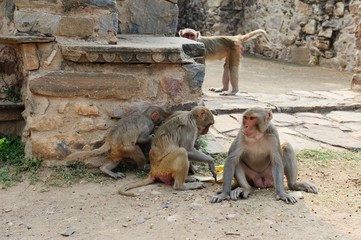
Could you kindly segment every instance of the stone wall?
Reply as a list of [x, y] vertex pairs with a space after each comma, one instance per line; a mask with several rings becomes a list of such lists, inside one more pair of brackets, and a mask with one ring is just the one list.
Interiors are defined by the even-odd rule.
[[[6, 0], [0, 2], [0, 47], [0, 58], [1, 70], [9, 81], [13, 78], [22, 86], [22, 102], [25, 108], [22, 114], [26, 124], [22, 135], [26, 145], [25, 150], [27, 156], [42, 159], [49, 163], [57, 163], [64, 164], [62, 160], [71, 152], [94, 149], [101, 145], [110, 127], [119, 119], [134, 112], [141, 112], [151, 105], [157, 105], [167, 111], [184, 110], [202, 103], [201, 88], [204, 76], [204, 47], [199, 43], [182, 38], [174, 37], [177, 28], [178, 14], [177, 1], [155, 0], [49, 0]], [[103, 158], [89, 159], [92, 166], [100, 165]]]
[[180, 0], [178, 4], [180, 9], [179, 22], [179, 28], [190, 27], [200, 30], [204, 35], [211, 34], [219, 35], [245, 33], [260, 28], [267, 31], [273, 44], [272, 53], [265, 49], [260, 49], [257, 41], [247, 44], [246, 48], [249, 52], [263, 55], [277, 59], [298, 63], [318, 65], [348, 71], [357, 71], [361, 67], [359, 58], [355, 53], [357, 49], [355, 35], [355, 29], [360, 23], [359, 1], [341, 0], [295, 0], [289, 1], [277, 0], [273, 1], [241, 0]]

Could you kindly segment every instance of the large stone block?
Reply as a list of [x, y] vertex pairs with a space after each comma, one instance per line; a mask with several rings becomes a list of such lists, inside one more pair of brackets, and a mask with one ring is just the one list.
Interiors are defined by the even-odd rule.
[[178, 22], [178, 8], [176, 4], [167, 1], [161, 0], [134, 0], [129, 2], [129, 7], [130, 15], [129, 19], [127, 19], [129, 27], [128, 31], [131, 33], [146, 34], [164, 34], [168, 36], [172, 36], [176, 34]]
[[60, 72], [53, 72], [29, 81], [29, 88], [32, 93], [45, 96], [58, 97], [87, 97], [95, 99], [113, 98], [118, 99], [129, 99], [133, 96], [137, 95], [140, 88], [140, 80], [131, 75], [126, 75], [111, 73], [108, 74], [104, 73], [100, 73]]
[[29, 43], [27, 44], [21, 44], [20, 46], [22, 53], [23, 57], [24, 69], [28, 71], [31, 70], [35, 70], [39, 68], [39, 60], [37, 54], [37, 48], [35, 44], [33, 43]]
[[71, 37], [87, 38], [91, 36], [93, 34], [95, 23], [93, 19], [85, 17], [62, 17], [60, 21], [59, 20], [59, 25], [55, 34], [60, 36]]
[[59, 15], [51, 14], [43, 12], [36, 12], [38, 11], [31, 12], [15, 11], [14, 14], [14, 21], [16, 29], [20, 32], [26, 32], [30, 31], [34, 32], [38, 32], [46, 34], [52, 35], [56, 32], [61, 16]]
[[307, 64], [309, 63], [309, 59], [310, 51], [307, 47], [293, 47], [289, 50], [291, 50], [291, 55], [290, 53], [291, 61], [291, 62], [299, 64]]

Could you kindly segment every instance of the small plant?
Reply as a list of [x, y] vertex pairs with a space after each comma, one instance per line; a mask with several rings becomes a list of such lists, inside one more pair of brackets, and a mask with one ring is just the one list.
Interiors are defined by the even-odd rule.
[[4, 187], [8, 187], [13, 186], [14, 182], [21, 181], [25, 173], [29, 173], [29, 180], [33, 185], [37, 180], [37, 173], [41, 166], [41, 161], [36, 159], [26, 159], [24, 156], [24, 146], [22, 142], [20, 137], [16, 136], [10, 136], [6, 137], [0, 138], [0, 182]]
[[3, 76], [1, 76], [1, 79], [3, 83], [3, 86], [0, 87], [0, 93], [5, 95], [5, 100], [7, 100], [16, 103], [21, 101], [21, 94], [20, 89], [19, 87], [15, 85], [11, 85], [9, 84], [5, 81]]

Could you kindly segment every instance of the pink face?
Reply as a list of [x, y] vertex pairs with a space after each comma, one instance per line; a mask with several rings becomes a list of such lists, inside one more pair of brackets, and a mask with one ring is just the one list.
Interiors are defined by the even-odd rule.
[[243, 128], [242, 130], [244, 135], [248, 137], [253, 135], [255, 132], [257, 128], [256, 127], [258, 123], [258, 117], [252, 116], [243, 116]]
[[198, 37], [196, 32], [194, 30], [188, 29], [183, 29], [185, 30], [180, 30], [179, 35], [184, 38], [186, 38], [192, 40], [197, 40]]

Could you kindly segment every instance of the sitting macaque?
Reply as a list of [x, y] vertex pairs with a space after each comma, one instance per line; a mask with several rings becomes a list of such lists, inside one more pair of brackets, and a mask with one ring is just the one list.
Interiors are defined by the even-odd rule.
[[121, 172], [113, 172], [112, 170], [117, 167], [120, 162], [125, 158], [129, 158], [135, 161], [139, 169], [144, 169], [146, 163], [146, 159], [139, 145], [149, 143], [152, 139], [152, 134], [155, 126], [159, 126], [164, 121], [167, 116], [166, 112], [159, 107], [151, 106], [146, 109], [143, 113], [134, 113], [119, 120], [114, 127], [111, 128], [104, 144], [99, 148], [94, 150], [77, 152], [71, 154], [64, 160], [83, 160], [87, 158], [98, 156], [104, 153], [108, 153], [108, 161], [100, 167], [100, 171], [116, 179], [125, 177], [125, 174]]
[[189, 111], [181, 111], [177, 112], [167, 119], [159, 128], [156, 132], [152, 142], [151, 149], [149, 153], [151, 167], [149, 176], [145, 180], [129, 184], [124, 186], [119, 190], [119, 194], [130, 196], [135, 196], [134, 194], [126, 191], [134, 188], [148, 185], [158, 180], [163, 182], [169, 185], [173, 185], [173, 189], [178, 190], [187, 190], [203, 188], [203, 183], [192, 180], [189, 180], [194, 182], [186, 182], [190, 163], [189, 161], [195, 161], [208, 163], [214, 178], [216, 178], [216, 172], [213, 158], [195, 149], [194, 147], [197, 136], [206, 134], [210, 126], [214, 124], [214, 118], [210, 110], [205, 107], [198, 106]]
[[[243, 122], [240, 131], [230, 147], [227, 158], [224, 165], [223, 180], [223, 188], [222, 192], [211, 199], [212, 204], [224, 200], [243, 198], [247, 198], [252, 192], [252, 187], [261, 188], [268, 188], [274, 186], [276, 193], [276, 198], [292, 204], [296, 203], [299, 200], [294, 196], [287, 193], [284, 188], [283, 177], [286, 176], [289, 190], [303, 191], [313, 193], [317, 193], [318, 191], [316, 186], [310, 183], [301, 182], [297, 182], [297, 161], [293, 150], [290, 144], [286, 143], [281, 146], [277, 130], [274, 125], [270, 122], [272, 118], [272, 111], [258, 107], [254, 107], [246, 110], [243, 115]], [[232, 190], [232, 180], [234, 176], [237, 181], [238, 187]]]
[[[239, 90], [238, 86], [239, 76], [239, 66], [243, 51], [243, 44], [248, 41], [260, 35], [264, 37], [267, 42], [269, 42], [268, 35], [264, 30], [260, 29], [250, 32], [244, 35], [239, 34], [235, 36], [212, 36], [208, 37], [204, 36], [201, 36], [200, 32], [190, 28], [187, 28], [179, 31], [179, 36], [200, 42], [204, 44], [205, 48], [205, 60], [212, 60], [225, 58], [224, 68], [223, 73], [222, 80], [223, 88], [209, 88], [210, 91], [220, 92], [220, 95], [235, 95]], [[232, 90], [228, 92], [229, 86], [229, 82], [231, 82]]]

